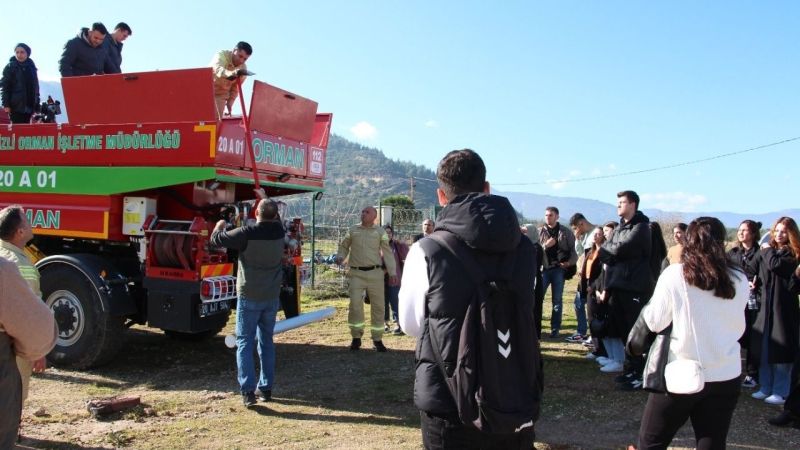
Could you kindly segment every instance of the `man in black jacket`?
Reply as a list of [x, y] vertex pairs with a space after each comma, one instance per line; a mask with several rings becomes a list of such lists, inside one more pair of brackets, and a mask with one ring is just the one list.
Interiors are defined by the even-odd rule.
[[[274, 384], [275, 352], [273, 333], [280, 302], [280, 293], [283, 276], [283, 264], [285, 231], [279, 217], [277, 204], [266, 199], [261, 199], [256, 209], [257, 223], [228, 231], [224, 220], [218, 221], [211, 237], [212, 245], [239, 250], [237, 281], [238, 298], [236, 316], [237, 366], [239, 383], [244, 405], [249, 408], [256, 403], [255, 388], [259, 389], [263, 401], [270, 401]], [[260, 359], [260, 376], [256, 378], [253, 357], [253, 345], [258, 336], [258, 352]]]
[[[652, 246], [649, 218], [638, 210], [639, 196], [633, 191], [624, 191], [617, 194], [618, 201], [617, 210], [621, 220], [611, 239], [602, 245], [599, 252], [599, 259], [607, 265], [605, 283], [606, 291], [605, 298], [611, 309], [612, 328], [610, 337], [617, 337], [625, 341], [637, 318], [642, 307], [647, 301], [646, 294], [652, 291], [654, 280], [650, 267], [650, 257]], [[626, 357], [626, 372], [619, 381], [624, 381], [623, 388], [640, 388], [643, 363], [641, 357]]]
[[561, 327], [563, 300], [563, 293], [567, 270], [571, 267], [575, 268], [578, 259], [575, 248], [575, 236], [571, 230], [558, 222], [559, 218], [559, 209], [554, 206], [549, 206], [545, 209], [544, 224], [539, 229], [539, 242], [544, 249], [545, 257], [542, 272], [542, 280], [543, 290], [546, 294], [548, 287], [552, 286], [552, 294], [551, 329], [550, 338], [557, 338]]
[[[534, 422], [539, 410], [538, 401], [531, 401], [534, 419], [520, 426], [515, 434], [488, 434], [461, 422], [458, 408], [436, 360], [441, 360], [445, 366], [455, 366], [463, 320], [477, 287], [470, 280], [469, 272], [456, 256], [437, 244], [430, 237], [413, 244], [406, 260], [400, 294], [399, 321], [402, 329], [408, 334], [418, 338], [414, 392], [414, 403], [420, 411], [423, 442], [426, 449], [452, 448], [467, 449], [490, 448], [532, 448], [534, 437]], [[538, 263], [530, 239], [522, 236], [514, 209], [506, 198], [490, 195], [489, 185], [485, 180], [485, 166], [479, 155], [471, 149], [451, 151], [440, 161], [437, 173], [439, 184], [437, 193], [440, 204], [444, 206], [437, 220], [436, 231], [447, 231], [464, 245], [491, 280], [505, 280], [515, 294], [521, 313], [528, 318], [530, 339], [515, 340], [514, 351], [521, 355], [531, 350], [537, 370], [520, 396], [535, 395], [536, 400], [541, 397], [541, 371], [537, 339], [533, 325], [534, 289], [534, 274]], [[516, 256], [513, 269], [497, 263], [511, 253]], [[500, 379], [484, 380], [481, 385], [505, 382]]]
[[106, 27], [100, 21], [92, 24], [91, 29], [87, 28], [82, 28], [76, 37], [69, 40], [65, 45], [59, 64], [59, 69], [62, 77], [94, 75], [95, 74], [103, 74], [107, 51], [103, 44], [108, 32]]
[[129, 25], [124, 22], [120, 22], [116, 26], [113, 32], [105, 36], [104, 46], [107, 54], [104, 66], [104, 74], [116, 74], [121, 72], [122, 55], [123, 43], [128, 37], [132, 35], [132, 31]]

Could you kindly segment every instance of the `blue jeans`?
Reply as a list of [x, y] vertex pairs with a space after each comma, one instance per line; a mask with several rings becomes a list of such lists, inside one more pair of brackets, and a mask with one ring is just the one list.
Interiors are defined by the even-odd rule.
[[398, 322], [398, 312], [399, 294], [400, 286], [390, 286], [385, 283], [385, 304], [384, 321], [388, 322], [390, 318], [390, 308], [391, 310], [391, 317], [394, 322]]
[[556, 331], [560, 330], [562, 315], [563, 294], [565, 279], [564, 280], [565, 270], [559, 266], [544, 270], [542, 275], [543, 287], [545, 294], [548, 288], [552, 283], [552, 301], [551, 324], [551, 330]]
[[576, 294], [574, 302], [575, 312], [577, 320], [577, 333], [583, 336], [587, 335], [588, 324], [587, 322], [586, 305], [587, 301], [586, 298], [581, 296], [580, 292], [576, 292]]
[[769, 358], [768, 347], [768, 341], [770, 337], [768, 333], [764, 333], [762, 344], [761, 360], [759, 370], [759, 391], [765, 394], [770, 395], [774, 394], [786, 398], [789, 394], [791, 383], [791, 379], [792, 363], [772, 364], [768, 363]]
[[[274, 384], [275, 360], [275, 349], [273, 341], [273, 332], [280, 303], [278, 299], [266, 301], [251, 301], [240, 295], [238, 301], [236, 315], [236, 331], [237, 349], [236, 356], [239, 386], [242, 393], [254, 392], [257, 387], [260, 391], [271, 390]], [[260, 366], [260, 374], [257, 385], [253, 356], [254, 344], [257, 337], [258, 343], [258, 350]]]

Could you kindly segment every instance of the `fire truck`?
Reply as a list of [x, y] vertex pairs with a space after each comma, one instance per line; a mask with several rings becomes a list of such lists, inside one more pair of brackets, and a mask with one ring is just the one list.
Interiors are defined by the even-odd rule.
[[[20, 204], [33, 228], [34, 238], [26, 249], [41, 273], [42, 300], [52, 309], [58, 328], [58, 343], [48, 357], [52, 364], [80, 369], [110, 361], [121, 348], [125, 328], [141, 323], [176, 336], [199, 337], [215, 335], [226, 325], [236, 298], [235, 255], [208, 243], [215, 223], [222, 218], [236, 225], [252, 220], [256, 187], [270, 198], [322, 191], [332, 114], [318, 113], [316, 102], [260, 81], [254, 81], [248, 110], [242, 109], [242, 117], [218, 118], [214, 100], [211, 68], [191, 69], [65, 78], [61, 80], [69, 123], [0, 124], [0, 206]], [[284, 218], [287, 234], [281, 302], [287, 318], [300, 314], [300, 255], [301, 220]]]

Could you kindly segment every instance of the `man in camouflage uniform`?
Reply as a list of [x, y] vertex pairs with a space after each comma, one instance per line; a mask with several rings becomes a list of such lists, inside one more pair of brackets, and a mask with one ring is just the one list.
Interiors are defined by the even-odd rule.
[[381, 341], [384, 330], [384, 272], [381, 264], [385, 263], [390, 283], [397, 283], [395, 258], [386, 257], [383, 261], [381, 252], [385, 255], [393, 255], [389, 239], [383, 228], [374, 223], [378, 212], [372, 207], [365, 207], [361, 212], [361, 224], [351, 227], [340, 244], [337, 256], [337, 263], [341, 263], [347, 256], [349, 263], [349, 288], [350, 300], [348, 320], [352, 338], [350, 350], [360, 350], [361, 340], [365, 327], [363, 294], [365, 290], [370, 300], [370, 331], [375, 349], [379, 352], [388, 351]]
[[224, 50], [217, 53], [212, 61], [215, 102], [219, 118], [222, 118], [226, 110], [228, 115], [230, 115], [233, 104], [238, 97], [238, 80], [240, 78], [243, 83], [247, 73], [247, 67], [245, 63], [252, 53], [252, 47], [247, 42], [239, 41], [233, 50]]
[[[32, 228], [21, 207], [17, 205], [12, 205], [0, 210], [0, 256], [12, 262], [18, 267], [19, 271], [37, 297], [41, 300], [41, 294], [38, 270], [23, 250], [25, 246], [33, 237]], [[46, 367], [46, 361], [44, 357], [34, 361], [17, 356], [16, 360], [22, 382], [22, 402], [27, 398], [29, 382], [32, 372], [43, 372]]]

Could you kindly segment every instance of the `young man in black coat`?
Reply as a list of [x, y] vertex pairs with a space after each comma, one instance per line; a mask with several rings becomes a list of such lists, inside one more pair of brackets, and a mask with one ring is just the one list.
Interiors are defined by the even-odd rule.
[[105, 36], [104, 45], [107, 54], [104, 66], [104, 74], [117, 74], [122, 72], [121, 70], [123, 42], [132, 35], [132, 31], [129, 25], [124, 22], [120, 22], [116, 26], [113, 32]]
[[[618, 337], [625, 341], [647, 299], [647, 294], [652, 291], [654, 280], [650, 264], [652, 245], [650, 222], [648, 217], [638, 210], [639, 196], [633, 191], [624, 191], [617, 194], [618, 200], [617, 212], [621, 220], [611, 239], [602, 245], [599, 252], [599, 259], [606, 264], [606, 301], [609, 303], [613, 337]], [[637, 389], [641, 387], [641, 378], [644, 360], [640, 357], [626, 357], [625, 371], [631, 388]]]
[[76, 37], [69, 40], [65, 45], [59, 64], [59, 69], [62, 77], [94, 75], [95, 74], [103, 74], [107, 54], [107, 50], [103, 44], [108, 33], [107, 29], [101, 22], [97, 22], [92, 25], [91, 29], [87, 28], [82, 28]]

